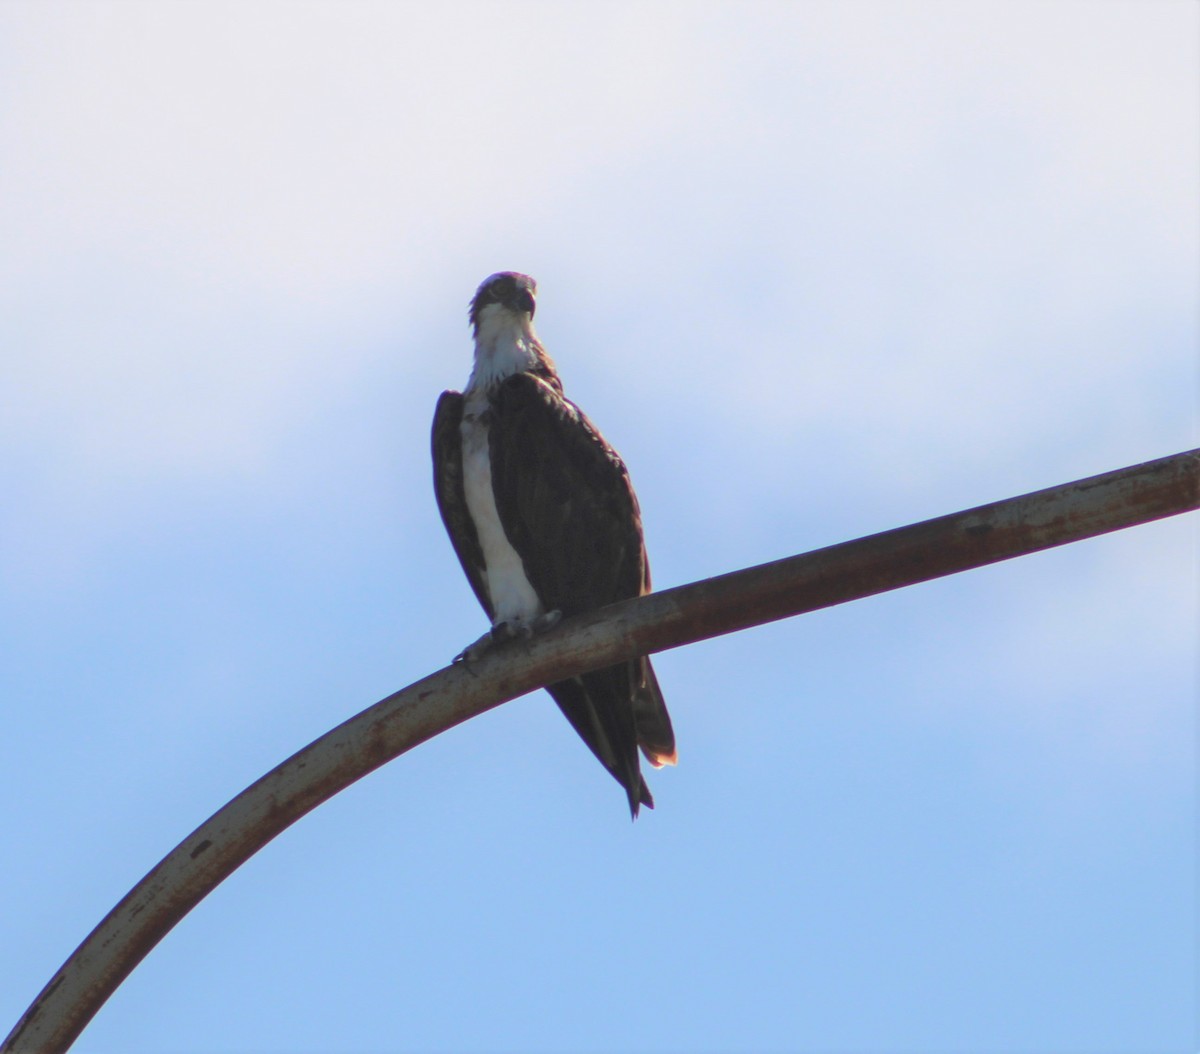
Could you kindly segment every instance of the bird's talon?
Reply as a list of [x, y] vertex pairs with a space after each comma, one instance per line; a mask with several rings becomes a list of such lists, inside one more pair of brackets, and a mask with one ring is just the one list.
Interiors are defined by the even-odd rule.
[[524, 626], [514, 620], [510, 620], [494, 625], [487, 635], [493, 645], [500, 645], [521, 636]]

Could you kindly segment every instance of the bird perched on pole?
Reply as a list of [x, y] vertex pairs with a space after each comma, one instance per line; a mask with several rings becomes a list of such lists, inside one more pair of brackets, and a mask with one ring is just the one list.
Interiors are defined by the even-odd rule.
[[[485, 279], [470, 302], [469, 317], [474, 337], [474, 365], [464, 392], [445, 391], [437, 402], [432, 435], [435, 492], [443, 521], [472, 589], [491, 620], [493, 629], [472, 649], [546, 629], [562, 619], [650, 591], [650, 579], [639, 506], [623, 461], [579, 408], [565, 396], [556, 368], [535, 334], [536, 282], [517, 272], [500, 272]], [[639, 769], [638, 749], [655, 768], [677, 761], [672, 725], [648, 656], [549, 685], [548, 690], [583, 741], [626, 791], [632, 816], [654, 802]]]

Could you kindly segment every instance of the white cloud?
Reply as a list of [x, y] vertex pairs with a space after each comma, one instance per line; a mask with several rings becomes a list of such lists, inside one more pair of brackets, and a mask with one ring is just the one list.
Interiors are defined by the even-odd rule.
[[[648, 298], [665, 286], [671, 310], [653, 321], [642, 348], [658, 385], [682, 382], [697, 403], [713, 390], [750, 426], [769, 432], [840, 433], [850, 447], [866, 427], [890, 438], [879, 454], [915, 467], [938, 446], [976, 458], [1009, 442], [1023, 454], [1086, 429], [1102, 445], [1130, 400], [1154, 396], [1138, 380], [1153, 373], [1161, 395], [1163, 363], [1185, 384], [1195, 335], [1198, 238], [1196, 61], [1194, 39], [1180, 37], [1180, 26], [1128, 8], [1066, 5], [920, 7], [866, 6], [811, 33], [780, 33], [734, 41], [735, 82], [747, 92], [730, 99], [717, 135], [695, 128], [680, 157], [657, 158], [657, 180], [671, 188], [645, 210], [646, 233], [617, 229], [625, 256], [684, 241], [673, 270], [655, 272]], [[685, 317], [694, 337], [673, 355], [682, 330], [673, 315]], [[1115, 437], [1114, 448], [1140, 441], [1131, 430]]]
[[91, 243], [176, 259], [214, 254], [242, 281], [318, 297], [372, 266], [418, 275], [458, 237], [527, 210], [526, 198], [563, 195], [574, 172], [635, 142], [680, 101], [671, 52], [637, 31], [633, 9], [585, 18], [535, 6], [442, 9], [396, 4], [309, 5], [205, 3], [76, 6], [69, 17], [8, 13], [20, 61], [5, 135], [13, 145], [11, 216], [31, 246], [48, 253]]
[[429, 362], [419, 343], [432, 318], [446, 316], [467, 365], [462, 308], [475, 281], [496, 265], [482, 259], [462, 276], [463, 262], [533, 210], [574, 194], [578, 176], [598, 158], [633, 149], [679, 104], [684, 83], [667, 36], [636, 31], [645, 16], [632, 9], [584, 17], [538, 6], [441, 10], [415, 5], [152, 4], [80, 5], [54, 12], [30, 6], [5, 8], [8, 102], [0, 116], [5, 167], [0, 176], [0, 219], [7, 234], [0, 264], [6, 290], [4, 383], [16, 396], [2, 428], [13, 448], [38, 451], [45, 470], [104, 477], [151, 472], [243, 474], [260, 466], [295, 422], [363, 376], [385, 346], [419, 370]]
[[[646, 391], [667, 392], [752, 446], [831, 447], [905, 488], [988, 460], [1081, 443], [1115, 458], [1179, 432], [1180, 343], [1194, 336], [1197, 159], [1194, 12], [1166, 5], [1145, 9], [1089, 5], [819, 4], [734, 7], [607, 5], [602, 12], [537, 4], [433, 9], [419, 5], [146, 4], [5, 7], [7, 104], [0, 114], [0, 219], [3, 223], [5, 384], [20, 394], [2, 427], [12, 449], [36, 451], [47, 474], [118, 480], [132, 475], [241, 477], [267, 469], [288, 432], [355, 386], [376, 383], [384, 356], [430, 387], [462, 380], [468, 354], [461, 308], [478, 277], [500, 265], [537, 270], [548, 298], [541, 317], [569, 376], [590, 370], [615, 386], [636, 361]], [[1176, 329], [1157, 338], [1130, 338], [1156, 322]]]

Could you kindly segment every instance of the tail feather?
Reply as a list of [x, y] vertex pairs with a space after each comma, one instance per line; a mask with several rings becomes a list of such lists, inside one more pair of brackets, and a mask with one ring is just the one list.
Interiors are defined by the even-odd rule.
[[641, 806], [654, 808], [654, 800], [640, 770], [638, 751], [655, 767], [676, 763], [677, 756], [673, 728], [655, 675], [648, 657], [635, 662], [623, 663], [548, 686], [548, 690], [577, 733], [605, 768], [625, 788], [632, 817], [636, 819]]
[[548, 690], [577, 733], [613, 777], [625, 788], [632, 816], [636, 818], [641, 804], [653, 809], [653, 799], [641, 775], [637, 750], [637, 733], [626, 665], [622, 664], [548, 686]]
[[638, 744], [647, 760], [655, 769], [666, 765], [676, 765], [678, 757], [672, 725], [657, 679], [649, 658], [639, 659], [638, 680], [634, 697], [634, 711]]

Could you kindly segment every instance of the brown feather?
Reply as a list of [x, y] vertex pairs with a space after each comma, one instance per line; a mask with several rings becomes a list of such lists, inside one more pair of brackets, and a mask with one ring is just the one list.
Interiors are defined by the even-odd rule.
[[[639, 506], [623, 461], [581, 410], [550, 384], [527, 372], [507, 378], [493, 392], [490, 434], [492, 477], [498, 510], [511, 543], [522, 559], [526, 574], [547, 610], [559, 610], [567, 617], [648, 592], [650, 579]], [[652, 807], [654, 803], [640, 775], [637, 757], [639, 745], [652, 764], [675, 763], [675, 742], [670, 720], [648, 657], [603, 669], [547, 688], [572, 725], [613, 776], [625, 786], [634, 816], [640, 803]]]
[[432, 455], [434, 471], [434, 489], [439, 511], [455, 552], [475, 594], [490, 620], [493, 616], [493, 609], [483, 580], [484, 558], [476, 530], [465, 500], [460, 426], [463, 412], [464, 395], [455, 391], [445, 391], [438, 400], [432, 430]]

